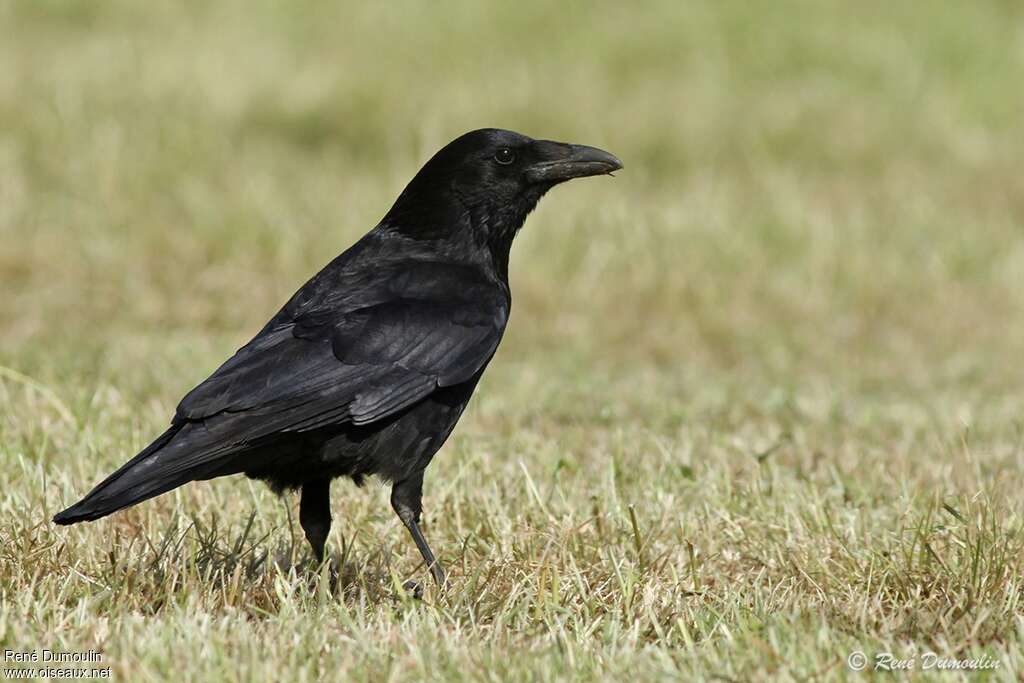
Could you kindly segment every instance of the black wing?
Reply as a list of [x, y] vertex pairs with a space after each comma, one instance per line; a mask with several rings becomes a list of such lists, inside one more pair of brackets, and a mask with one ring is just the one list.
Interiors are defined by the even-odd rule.
[[301, 289], [267, 326], [250, 342], [182, 400], [169, 431], [94, 488], [86, 497], [54, 518], [61, 525], [96, 518], [167, 491], [191, 480], [237, 471], [229, 456], [282, 435], [345, 423], [361, 425], [383, 419], [419, 401], [438, 388], [465, 382], [481, 371], [493, 355], [503, 334], [509, 310], [508, 294], [490, 284], [467, 277], [467, 273], [435, 265], [405, 268], [401, 277], [368, 277], [360, 290], [331, 288], [330, 280], [359, 281], [329, 267]]
[[339, 315], [313, 311], [259, 335], [181, 401], [175, 420], [204, 421], [221, 414], [244, 413], [260, 419], [239, 421], [247, 425], [230, 439], [236, 443], [251, 442], [279, 432], [303, 431], [335, 423], [365, 424], [390, 416], [438, 389], [469, 380], [487, 364], [499, 344], [507, 319], [508, 305], [497, 296], [489, 301], [429, 301], [401, 298]]

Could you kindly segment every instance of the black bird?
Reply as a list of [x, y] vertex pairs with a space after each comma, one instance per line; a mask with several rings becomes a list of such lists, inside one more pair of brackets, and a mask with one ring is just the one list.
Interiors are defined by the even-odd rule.
[[52, 521], [65, 525], [100, 518], [193, 481], [240, 473], [265, 481], [277, 492], [301, 488], [300, 523], [319, 563], [331, 525], [329, 489], [333, 477], [349, 476], [358, 484], [372, 473], [392, 482], [391, 504], [412, 537], [436, 581], [443, 585], [446, 577], [419, 528], [424, 470], [455, 426], [502, 337], [511, 310], [508, 263], [512, 240], [541, 197], [555, 185], [574, 178], [610, 173], [623, 167], [617, 157], [593, 147], [533, 139], [507, 130], [483, 129], [463, 134], [434, 155], [413, 178], [378, 225], [301, 287], [252, 340], [183, 398], [167, 431]]

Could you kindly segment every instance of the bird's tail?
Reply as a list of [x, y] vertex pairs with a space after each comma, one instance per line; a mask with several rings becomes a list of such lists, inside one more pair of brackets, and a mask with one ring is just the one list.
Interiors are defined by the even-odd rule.
[[168, 447], [185, 425], [177, 422], [152, 443], [99, 484], [80, 501], [55, 515], [52, 521], [61, 525], [68, 525], [83, 521], [90, 521], [101, 518], [119, 510], [169, 491], [197, 478], [197, 472], [192, 468], [174, 467], [172, 455], [164, 450], [177, 450]]

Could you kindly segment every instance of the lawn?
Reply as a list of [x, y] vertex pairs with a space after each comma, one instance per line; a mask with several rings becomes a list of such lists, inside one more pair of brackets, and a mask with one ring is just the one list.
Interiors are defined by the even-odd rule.
[[[0, 650], [98, 652], [114, 680], [539, 680], [858, 680], [846, 660], [854, 652], [911, 660], [911, 677], [1017, 680], [1024, 672], [1024, 130], [1024, 5], [1010, 1], [911, 3], [787, 0], [779, 2], [519, 3], [109, 2], [10, 0], [0, 3], [0, 579]], [[426, 474], [424, 531], [452, 575], [448, 591], [435, 589], [379, 483], [334, 482], [331, 566], [315, 573], [297, 522], [297, 500], [240, 477], [197, 483], [92, 524], [58, 529], [48, 519], [163, 431], [179, 398], [250, 337], [306, 278], [374, 225], [423, 161], [455, 135], [485, 125], [603, 147], [626, 163], [618, 177], [581, 180], [554, 190], [527, 221], [512, 254], [513, 315], [507, 335], [464, 418]], [[925, 670], [928, 654], [989, 665], [981, 672]], [[399, 588], [410, 577], [426, 583], [419, 602]], [[3, 670], [39, 667], [7, 660]]]

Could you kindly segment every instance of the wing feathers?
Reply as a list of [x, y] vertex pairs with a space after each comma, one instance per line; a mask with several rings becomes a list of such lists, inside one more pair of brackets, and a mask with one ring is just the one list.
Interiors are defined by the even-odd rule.
[[[361, 425], [381, 420], [426, 397], [439, 387], [466, 381], [485, 366], [498, 346], [507, 317], [507, 308], [490, 302], [444, 303], [399, 299], [332, 317], [318, 311], [304, 317], [301, 326], [291, 324], [265, 331], [185, 397], [178, 408], [178, 419], [202, 421], [220, 433], [216, 442], [231, 450], [282, 432], [297, 432], [345, 422]], [[236, 415], [233, 419], [211, 419], [224, 414]]]

